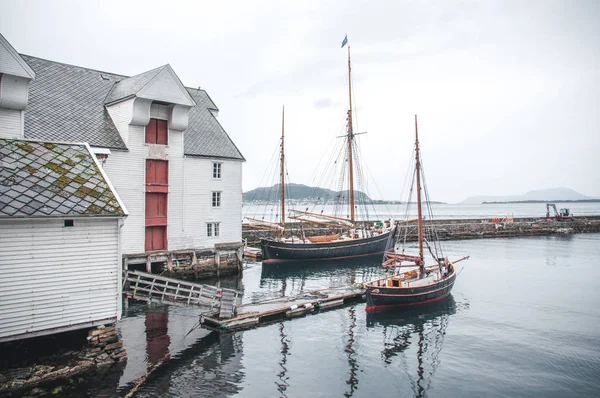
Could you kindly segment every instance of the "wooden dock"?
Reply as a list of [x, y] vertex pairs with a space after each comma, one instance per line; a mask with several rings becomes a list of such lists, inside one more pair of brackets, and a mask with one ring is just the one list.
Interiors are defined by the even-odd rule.
[[243, 254], [244, 258], [249, 260], [252, 261], [261, 261], [262, 259], [262, 253], [261, 249], [256, 248], [252, 247], [246, 247]]
[[229, 330], [238, 330], [251, 328], [283, 319], [297, 317], [312, 313], [318, 313], [325, 310], [342, 306], [351, 302], [362, 301], [365, 290], [360, 286], [346, 287], [317, 290], [294, 296], [269, 299], [254, 303], [246, 304], [237, 308], [237, 314], [234, 318], [219, 319], [219, 313], [206, 313], [200, 316], [200, 324], [208, 329]]

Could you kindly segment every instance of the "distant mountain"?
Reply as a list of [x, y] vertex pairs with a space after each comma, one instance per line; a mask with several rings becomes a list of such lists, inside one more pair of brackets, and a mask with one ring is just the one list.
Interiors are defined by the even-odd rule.
[[[313, 201], [317, 200], [326, 201], [333, 201], [341, 195], [348, 198], [348, 190], [339, 192], [327, 189], [307, 186], [302, 184], [286, 184], [286, 199]], [[278, 201], [280, 197], [281, 184], [276, 184], [270, 187], [260, 187], [247, 192], [243, 193], [243, 201], [247, 202], [252, 201], [262, 201], [271, 202]], [[355, 196], [356, 200], [363, 200], [370, 201], [369, 196], [360, 191], [355, 191]]]
[[552, 189], [534, 190], [519, 196], [477, 196], [469, 197], [462, 202], [462, 204], [479, 204], [485, 202], [517, 202], [530, 201], [553, 202], [557, 202], [563, 200], [575, 201], [578, 200], [586, 200], [593, 199], [568, 188], [550, 188]]

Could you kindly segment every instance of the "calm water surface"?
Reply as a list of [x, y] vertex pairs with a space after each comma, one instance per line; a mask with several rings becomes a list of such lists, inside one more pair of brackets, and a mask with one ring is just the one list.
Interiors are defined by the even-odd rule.
[[[431, 204], [433, 213], [438, 220], [447, 219], [482, 218], [505, 217], [508, 213], [513, 217], [545, 217], [546, 211], [545, 203], [499, 203], [495, 204]], [[368, 207], [369, 214], [366, 218], [370, 220], [392, 217], [397, 220], [415, 218], [417, 213], [416, 205], [411, 205], [407, 213], [406, 205], [396, 204], [379, 204]], [[271, 221], [277, 220], [279, 209], [279, 204], [265, 205], [256, 205], [249, 203], [244, 203], [243, 210], [244, 217], [264, 218], [264, 220]], [[557, 208], [569, 208], [574, 216], [591, 216], [600, 214], [600, 203], [584, 203], [580, 202], [572, 203], [564, 203], [556, 202]], [[324, 214], [335, 214], [334, 205], [324, 205], [313, 208], [313, 204], [298, 204], [287, 208], [293, 208], [297, 210], [306, 210], [319, 212], [323, 210]], [[365, 217], [362, 213], [357, 215], [361, 220]]]
[[[136, 396], [145, 397], [344, 397], [456, 397], [475, 396], [498, 397], [588, 397], [600, 395], [600, 234], [576, 235], [510, 239], [495, 239], [447, 242], [445, 246], [451, 258], [470, 254], [471, 259], [460, 264], [461, 271], [450, 299], [436, 305], [408, 311], [398, 310], [373, 316], [367, 315], [363, 303], [241, 332], [221, 334], [195, 328], [198, 313], [193, 310], [131, 303], [119, 327], [130, 357], [114, 394], [123, 395], [151, 364], [168, 355], [172, 360], [143, 386]], [[220, 281], [222, 285], [244, 289], [246, 302], [320, 288], [346, 285], [375, 278], [383, 273], [378, 263], [354, 263], [339, 267], [312, 266], [308, 269], [262, 268], [260, 263], [248, 264], [241, 279], [233, 278]]]

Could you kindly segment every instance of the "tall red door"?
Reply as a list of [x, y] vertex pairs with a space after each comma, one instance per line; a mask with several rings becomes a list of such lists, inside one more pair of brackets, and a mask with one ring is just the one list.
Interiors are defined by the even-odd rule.
[[168, 205], [168, 161], [160, 160], [146, 159], [146, 192], [145, 225], [145, 251], [168, 250], [167, 237]]

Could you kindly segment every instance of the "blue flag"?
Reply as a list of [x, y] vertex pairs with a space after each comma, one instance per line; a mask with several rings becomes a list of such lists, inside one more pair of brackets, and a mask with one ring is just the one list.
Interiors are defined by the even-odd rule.
[[345, 37], [342, 42], [341, 48], [342, 48], [346, 45], [348, 41], [347, 37], [347, 33], [345, 36]]

